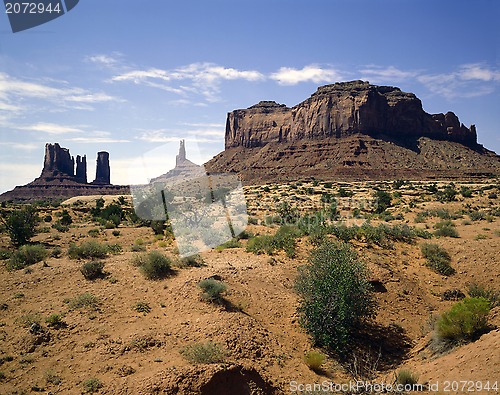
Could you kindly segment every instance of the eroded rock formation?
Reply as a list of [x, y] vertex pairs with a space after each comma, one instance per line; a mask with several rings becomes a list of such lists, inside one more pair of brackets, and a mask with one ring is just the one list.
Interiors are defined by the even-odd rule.
[[97, 153], [96, 172], [96, 177], [92, 184], [106, 185], [110, 185], [110, 171], [109, 156], [109, 152], [102, 151]]
[[371, 136], [387, 136], [397, 139], [428, 137], [435, 139], [458, 142], [471, 147], [477, 144], [476, 130], [473, 124], [470, 128], [465, 127], [452, 112], [433, 115], [427, 113], [423, 110], [421, 101], [412, 93], [403, 92], [397, 87], [371, 85], [363, 81], [351, 81], [353, 82], [338, 83], [321, 87], [307, 100], [291, 108], [269, 101], [263, 101], [245, 110], [236, 110], [228, 114], [225, 141], [226, 148], [241, 146], [246, 147], [260, 147], [268, 143], [305, 140], [314, 140], [329, 137], [340, 138], [360, 133]]
[[29, 184], [22, 186], [17, 186], [14, 190], [6, 192], [0, 195], [0, 201], [25, 201], [67, 198], [75, 196], [86, 195], [95, 195], [130, 194], [129, 186], [116, 186], [110, 184], [110, 176], [109, 153], [105, 152], [99, 152], [97, 160], [96, 179], [92, 184], [87, 183], [87, 164], [85, 155], [76, 157], [76, 173], [75, 170], [75, 161], [67, 148], [62, 148], [58, 143], [52, 144], [48, 143], [45, 147], [44, 165], [41, 175]]
[[431, 115], [424, 111], [420, 100], [412, 93], [406, 93], [395, 87], [372, 85], [362, 80], [321, 86], [310, 98], [291, 108], [272, 101], [263, 101], [247, 109], [231, 111], [227, 117], [224, 151], [205, 164], [206, 171], [214, 173], [238, 173], [246, 184], [265, 182], [281, 182], [307, 178], [355, 180], [407, 178], [412, 179], [445, 178], [465, 178], [500, 174], [500, 157], [477, 143], [476, 129], [473, 124], [468, 128], [462, 124], [453, 112]]

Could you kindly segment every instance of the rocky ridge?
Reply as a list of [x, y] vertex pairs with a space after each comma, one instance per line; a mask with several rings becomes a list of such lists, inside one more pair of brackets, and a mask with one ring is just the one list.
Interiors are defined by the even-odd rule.
[[209, 172], [238, 172], [247, 183], [266, 181], [285, 181], [304, 177], [360, 179], [404, 177], [409, 178], [458, 178], [500, 174], [500, 157], [477, 143], [476, 126], [466, 127], [452, 111], [442, 114], [429, 114], [424, 111], [420, 100], [412, 93], [403, 92], [397, 87], [371, 85], [363, 80], [320, 86], [310, 98], [291, 108], [272, 101], [263, 101], [246, 109], [236, 110], [228, 114], [226, 123], [225, 150], [205, 165]]

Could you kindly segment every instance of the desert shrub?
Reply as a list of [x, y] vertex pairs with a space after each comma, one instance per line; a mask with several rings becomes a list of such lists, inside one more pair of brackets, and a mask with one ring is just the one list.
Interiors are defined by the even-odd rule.
[[119, 244], [111, 244], [107, 245], [107, 248], [110, 253], [116, 255], [116, 254], [120, 254], [123, 250], [122, 246]]
[[455, 188], [454, 185], [450, 184], [450, 185], [446, 186], [443, 191], [438, 191], [437, 196], [438, 201], [446, 202], [456, 201], [456, 196], [458, 193]]
[[203, 292], [201, 296], [203, 300], [214, 303], [218, 303], [222, 302], [223, 298], [222, 294], [227, 291], [227, 285], [220, 281], [216, 280], [212, 278], [208, 278], [199, 282], [198, 285]]
[[50, 215], [46, 215], [46, 217], [45, 215], [43, 219], [45, 223], [46, 221], [47, 223], [52, 221], [52, 216]]
[[304, 327], [312, 336], [317, 345], [342, 352], [350, 347], [354, 330], [367, 318], [374, 316], [375, 312], [374, 302], [366, 268], [348, 244], [327, 242], [311, 252], [309, 264], [299, 268], [299, 274], [296, 281], [296, 289], [301, 298], [299, 309], [300, 321]]
[[100, 230], [96, 228], [92, 229], [91, 228], [88, 232], [88, 235], [92, 237], [98, 237], [100, 234]]
[[330, 232], [334, 235], [339, 239], [346, 243], [355, 238], [358, 230], [358, 227], [355, 225], [349, 227], [344, 224], [340, 224], [338, 225], [332, 225], [330, 228]]
[[311, 352], [306, 353], [304, 357], [304, 361], [309, 368], [314, 371], [319, 371], [325, 359], [325, 355], [319, 352], [313, 351], [309, 351]]
[[486, 218], [486, 214], [480, 211], [476, 210], [477, 211], [470, 211], [468, 214], [470, 218], [472, 221], [476, 221], [485, 220]]
[[59, 220], [62, 225], [65, 226], [69, 226], [71, 223], [72, 225], [73, 220], [69, 212], [65, 209], [64, 209], [61, 214], [61, 216]]
[[338, 191], [339, 197], [349, 197], [353, 196], [353, 192], [351, 191], [349, 191], [342, 187], [340, 187]]
[[7, 263], [7, 270], [18, 270], [34, 264], [39, 262], [45, 259], [48, 255], [48, 253], [44, 246], [38, 244], [36, 245], [25, 245], [21, 246], [18, 250], [14, 252]]
[[489, 193], [488, 196], [489, 199], [497, 199], [498, 197], [497, 193], [493, 192], [491, 193]]
[[380, 214], [384, 212], [390, 207], [392, 203], [392, 199], [391, 194], [385, 191], [380, 190], [376, 190], [378, 191], [375, 191], [373, 196], [375, 200], [376, 206], [375, 212]]
[[149, 304], [146, 302], [136, 302], [132, 307], [132, 309], [138, 312], [141, 312], [145, 314], [151, 312], [151, 308]]
[[466, 298], [452, 306], [450, 310], [442, 314], [436, 322], [436, 333], [439, 339], [456, 343], [473, 340], [479, 335], [485, 332], [488, 329], [487, 318], [490, 308], [490, 303], [486, 298], [479, 297], [477, 298]]
[[455, 227], [455, 226], [451, 220], [444, 220], [446, 221], [441, 221], [435, 224], [434, 227], [436, 230], [433, 235], [440, 236], [457, 238], [460, 236], [459, 235]]
[[270, 255], [274, 253], [275, 247], [272, 242], [273, 241], [273, 237], [269, 235], [263, 235], [259, 236], [256, 236], [250, 239], [247, 244], [246, 251], [251, 252], [255, 254], [260, 254], [265, 253]]
[[50, 253], [50, 256], [54, 258], [58, 258], [61, 257], [62, 253], [62, 248], [58, 246], [57, 246], [53, 248]]
[[47, 384], [57, 385], [61, 384], [62, 380], [62, 378], [56, 374], [51, 370], [47, 370], [44, 374], [45, 380]]
[[216, 250], [219, 251], [223, 251], [224, 249], [231, 248], [238, 248], [242, 246], [241, 242], [237, 239], [234, 238], [234, 239], [229, 240], [226, 242], [216, 247]]
[[418, 378], [419, 378], [418, 374], [411, 372], [410, 370], [402, 369], [397, 372], [395, 380], [397, 384], [404, 385], [402, 386], [410, 385], [414, 385], [418, 383]]
[[272, 242], [275, 246], [276, 249], [284, 250], [288, 257], [295, 257], [295, 239], [301, 236], [302, 233], [299, 228], [295, 226], [283, 225], [278, 230], [274, 236]]
[[36, 225], [41, 221], [34, 206], [29, 205], [19, 209], [14, 210], [9, 213], [1, 212], [0, 219], [13, 244], [17, 246], [23, 245], [29, 242], [36, 233]]
[[69, 300], [69, 308], [72, 310], [82, 308], [97, 308], [99, 304], [100, 303], [98, 298], [89, 292], [79, 295], [74, 298]]
[[469, 198], [472, 197], [473, 192], [470, 188], [463, 186], [462, 187], [460, 191], [461, 195], [465, 198]]
[[163, 235], [166, 228], [165, 221], [153, 220], [152, 222], [151, 220], [150, 226], [153, 231], [155, 235]]
[[121, 232], [118, 230], [113, 230], [112, 233], [113, 236], [117, 237], [119, 236]]
[[5, 249], [0, 248], [0, 260], [5, 260], [9, 259], [12, 255], [12, 251]]
[[55, 328], [59, 328], [65, 326], [65, 323], [61, 314], [54, 313], [47, 317], [46, 317], [45, 321], [47, 324], [47, 325]]
[[109, 250], [107, 246], [98, 242], [93, 240], [92, 240], [82, 242], [80, 246], [78, 246], [74, 243], [70, 244], [68, 252], [69, 257], [73, 259], [93, 259], [105, 258], [107, 255]]
[[193, 363], [210, 364], [219, 363], [223, 362], [226, 358], [226, 352], [224, 348], [215, 343], [209, 341], [205, 343], [198, 343], [187, 346], [181, 350], [181, 354], [189, 361]]
[[483, 286], [476, 283], [471, 283], [468, 288], [468, 294], [473, 298], [478, 298], [480, 297], [486, 299], [490, 302], [490, 307], [492, 308], [500, 306], [500, 292], [492, 288], [487, 288]]
[[155, 250], [147, 254], [143, 254], [135, 257], [133, 263], [134, 265], [139, 267], [144, 276], [149, 279], [161, 279], [166, 277], [172, 274], [171, 262], [169, 258], [160, 252]]
[[64, 225], [59, 221], [61, 220], [57, 220], [52, 226], [52, 228], [56, 229], [59, 232], [64, 233], [69, 231], [69, 227], [68, 225]]
[[103, 271], [104, 266], [104, 262], [100, 261], [90, 261], [92, 262], [88, 262], [84, 263], [80, 269], [80, 271], [87, 280], [92, 280], [103, 277], [105, 275]]
[[203, 259], [200, 254], [194, 254], [180, 259], [181, 265], [182, 265], [190, 267], [200, 267], [205, 266]]
[[131, 251], [134, 252], [142, 252], [146, 251], [146, 246], [145, 246], [142, 244], [133, 244], [131, 247]]
[[447, 251], [442, 247], [437, 244], [429, 243], [424, 243], [421, 247], [421, 251], [424, 257], [427, 261], [427, 265], [432, 269], [438, 273], [447, 276], [454, 274], [455, 270], [450, 266], [451, 258]]
[[100, 380], [96, 378], [88, 378], [82, 382], [82, 385], [84, 393], [93, 393], [98, 392], [99, 389], [103, 387], [103, 386]]
[[40, 314], [37, 312], [33, 312], [31, 311], [16, 319], [16, 323], [17, 323], [26, 328], [30, 327], [34, 324], [40, 324], [41, 320]]

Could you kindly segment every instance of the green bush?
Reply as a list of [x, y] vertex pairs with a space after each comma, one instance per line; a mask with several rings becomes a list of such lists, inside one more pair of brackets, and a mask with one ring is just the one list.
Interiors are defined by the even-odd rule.
[[418, 374], [413, 374], [410, 370], [402, 369], [397, 372], [395, 382], [396, 380], [396, 383], [404, 386], [409, 385], [414, 385], [418, 383], [418, 378], [419, 378]]
[[18, 270], [42, 261], [48, 257], [48, 253], [44, 246], [36, 244], [38, 245], [24, 245], [19, 248], [19, 250], [15, 251], [7, 263], [7, 270]]
[[198, 282], [198, 286], [203, 290], [202, 297], [205, 301], [216, 303], [220, 303], [223, 299], [222, 294], [227, 291], [227, 285], [220, 281], [210, 278]]
[[82, 384], [83, 389], [84, 393], [94, 393], [99, 391], [99, 389], [103, 387], [103, 386], [100, 380], [96, 378], [90, 378], [83, 381]]
[[228, 249], [234, 248], [238, 248], [242, 246], [241, 242], [238, 239], [234, 238], [216, 247], [216, 251], [222, 251], [225, 249], [230, 248]]
[[385, 191], [380, 190], [376, 190], [374, 194], [375, 204], [376, 202], [376, 207], [375, 212], [379, 214], [385, 212], [392, 204], [392, 198], [391, 194]]
[[181, 354], [189, 361], [193, 363], [209, 364], [220, 363], [224, 362], [226, 358], [226, 352], [224, 348], [215, 343], [209, 341], [206, 343], [198, 343], [190, 345], [186, 347], [181, 350]]
[[41, 221], [34, 206], [29, 205], [20, 209], [14, 210], [9, 213], [2, 212], [0, 218], [13, 244], [17, 246], [23, 245], [29, 242], [36, 233], [36, 225]]
[[437, 236], [440, 236], [458, 238], [459, 236], [454, 224], [451, 220], [444, 220], [446, 221], [441, 221], [435, 224], [434, 227], [437, 230], [433, 233]]
[[170, 276], [172, 273], [171, 263], [170, 259], [159, 251], [154, 250], [146, 254], [140, 254], [133, 258], [133, 264], [139, 267], [144, 276], [149, 279], [161, 279]]
[[477, 298], [481, 297], [487, 299], [490, 303], [490, 307], [492, 308], [500, 306], [500, 292], [492, 288], [487, 288], [483, 286], [476, 283], [472, 283], [474, 284], [469, 285], [468, 292], [471, 298]]
[[296, 288], [301, 298], [299, 309], [300, 321], [304, 327], [312, 336], [316, 345], [341, 352], [345, 351], [352, 345], [353, 333], [365, 319], [375, 315], [375, 308], [374, 301], [366, 267], [357, 257], [356, 253], [347, 244], [327, 242], [312, 251], [309, 264], [301, 267], [296, 282]]
[[427, 265], [432, 269], [438, 273], [447, 276], [454, 274], [455, 270], [450, 266], [451, 258], [447, 251], [442, 247], [437, 244], [429, 243], [424, 243], [421, 247], [421, 251], [423, 255], [427, 260]]
[[105, 245], [93, 240], [82, 242], [80, 246], [78, 246], [74, 243], [70, 244], [68, 252], [69, 257], [73, 259], [96, 259], [105, 258], [107, 255], [109, 250], [108, 246]]
[[69, 301], [69, 308], [72, 310], [82, 308], [97, 308], [99, 304], [100, 303], [98, 298], [92, 294], [87, 292], [87, 293], [82, 294], [77, 296]]
[[12, 251], [5, 249], [0, 249], [0, 260], [5, 260], [9, 259], [12, 255]]
[[265, 253], [270, 255], [275, 252], [275, 247], [273, 243], [273, 236], [267, 235], [263, 235], [259, 236], [256, 236], [248, 240], [246, 251], [251, 252], [255, 254], [260, 254]]
[[304, 357], [304, 361], [309, 368], [314, 371], [320, 371], [322, 365], [325, 359], [325, 355], [319, 352], [313, 351], [309, 351], [311, 352], [306, 353]]
[[56, 229], [59, 232], [64, 233], [69, 231], [69, 227], [68, 225], [64, 225], [59, 221], [61, 220], [57, 220], [52, 226], [52, 228]]
[[487, 318], [490, 308], [490, 302], [484, 298], [480, 297], [478, 298], [466, 298], [452, 306], [450, 310], [442, 314], [436, 322], [436, 333], [439, 339], [457, 343], [474, 340], [479, 335], [483, 333], [488, 329]]
[[50, 326], [56, 328], [60, 328], [64, 326], [65, 326], [65, 322], [63, 321], [63, 317], [61, 314], [57, 314], [55, 313], [53, 314], [52, 314], [45, 319], [45, 321], [49, 327]]
[[67, 210], [65, 209], [64, 209], [61, 214], [60, 223], [64, 226], [69, 226], [73, 221], [71, 216]]
[[149, 304], [146, 302], [137, 302], [132, 306], [133, 310], [138, 311], [136, 312], [141, 312], [145, 314], [151, 312], [151, 308]]
[[88, 280], [92, 280], [103, 277], [105, 275], [103, 271], [104, 266], [104, 262], [100, 261], [92, 261], [83, 264], [80, 270], [84, 277]]

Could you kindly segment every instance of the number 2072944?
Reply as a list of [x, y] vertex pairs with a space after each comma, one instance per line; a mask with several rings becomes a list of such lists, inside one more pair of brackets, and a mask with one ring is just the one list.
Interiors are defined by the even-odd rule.
[[23, 2], [21, 3], [5, 3], [6, 11], [7, 14], [37, 14], [48, 13], [50, 14], [55, 13], [59, 14], [59, 13], [63, 12], [59, 2], [54, 3], [56, 4], [48, 3], [48, 4], [33, 2]]

